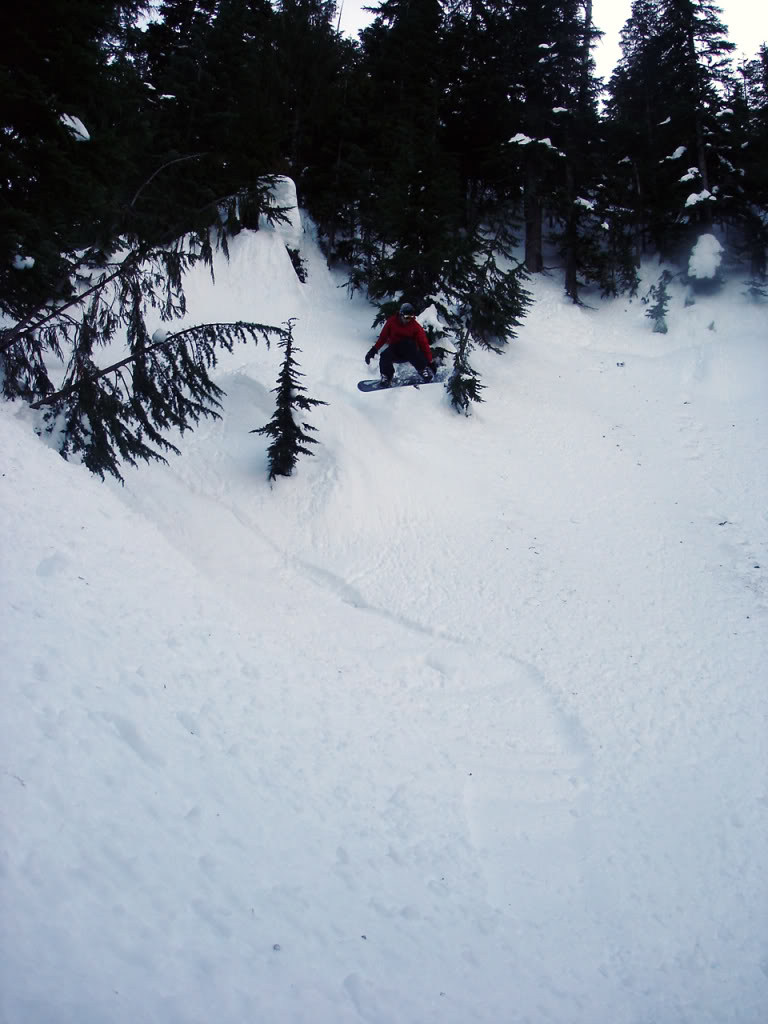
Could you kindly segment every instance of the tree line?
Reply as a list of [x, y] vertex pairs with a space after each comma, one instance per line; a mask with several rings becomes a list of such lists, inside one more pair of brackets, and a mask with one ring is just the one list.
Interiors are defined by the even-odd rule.
[[[233, 324], [165, 348], [150, 337], [144, 320], [150, 307], [169, 320], [183, 309], [183, 271], [244, 228], [283, 216], [270, 199], [274, 175], [289, 175], [315, 223], [327, 258], [386, 315], [402, 297], [422, 308], [434, 301], [443, 315], [455, 357], [451, 396], [459, 410], [481, 398], [469, 358], [474, 345], [502, 351], [526, 314], [526, 276], [544, 271], [547, 254], [555, 250], [566, 293], [577, 303], [588, 286], [609, 295], [636, 291], [643, 254], [681, 262], [701, 232], [723, 230], [756, 281], [765, 281], [768, 221], [768, 48], [737, 64], [719, 8], [706, 0], [635, 0], [621, 38], [622, 57], [607, 84], [596, 78], [593, 54], [600, 33], [588, 0], [387, 0], [373, 7], [373, 20], [355, 41], [340, 34], [332, 0], [130, 0], [30, 0], [0, 14], [0, 311], [5, 317], [0, 339], [4, 394], [47, 404], [68, 452], [80, 452], [97, 472], [115, 472], [121, 458], [145, 458], [168, 423], [184, 429], [215, 410], [216, 391], [208, 376], [218, 336], [228, 345], [244, 337]], [[125, 328], [133, 362], [119, 374], [100, 378], [95, 356], [99, 346]], [[286, 339], [285, 330], [255, 324], [249, 337]], [[64, 364], [63, 386], [49, 377], [51, 355]], [[191, 383], [194, 392], [184, 401], [172, 396]]]

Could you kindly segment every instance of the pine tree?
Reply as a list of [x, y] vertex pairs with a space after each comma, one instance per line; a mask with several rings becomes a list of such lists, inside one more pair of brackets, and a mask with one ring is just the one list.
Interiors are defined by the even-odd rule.
[[[0, 367], [5, 397], [20, 397], [43, 409], [65, 457], [77, 455], [96, 473], [120, 476], [120, 462], [163, 458], [161, 453], [176, 450], [166, 431], [191, 429], [203, 416], [215, 416], [222, 393], [210, 376], [220, 349], [230, 349], [236, 342], [282, 335], [280, 329], [258, 324], [207, 324], [158, 338], [147, 325], [154, 316], [166, 322], [184, 313], [183, 275], [194, 262], [212, 262], [211, 227], [226, 250], [226, 235], [248, 221], [285, 219], [270, 197], [277, 150], [253, 147], [250, 112], [261, 103], [260, 57], [271, 52], [272, 40], [265, 36], [272, 10], [266, 0], [164, 0], [159, 19], [142, 31], [132, 25], [141, 3], [102, 3], [89, 0], [74, 6], [48, 0], [3, 17], [0, 122], [9, 145], [3, 148], [0, 219], [0, 309], [10, 321], [0, 332]], [[98, 350], [125, 336], [126, 355], [106, 369], [99, 367]], [[65, 365], [64, 380], [55, 388], [49, 369], [52, 359]], [[69, 125], [77, 116], [89, 132], [75, 135]], [[65, 38], [58, 29], [62, 23], [72, 30]]]
[[[446, 326], [446, 334], [454, 340], [455, 348], [453, 368], [447, 386], [454, 409], [468, 415], [471, 403], [481, 401], [479, 375], [470, 362], [471, 353], [475, 346], [501, 354], [514, 339], [532, 298], [523, 285], [527, 275], [512, 253], [516, 242], [505, 218], [497, 224], [495, 230], [478, 228], [474, 236], [466, 240], [448, 264], [436, 305]], [[507, 270], [500, 267], [500, 261], [509, 265]]]
[[563, 65], [556, 40], [563, 46], [572, 34], [566, 26], [558, 27], [563, 15], [559, 3], [548, 0], [529, 12], [521, 26], [521, 58], [517, 79], [522, 107], [519, 129], [510, 140], [513, 145], [519, 139], [522, 165], [525, 230], [525, 265], [530, 274], [543, 271], [543, 223], [545, 207], [551, 206], [556, 184], [563, 178], [565, 153], [560, 145], [564, 133], [563, 116], [571, 107], [564, 100], [566, 90], [561, 71]]
[[443, 58], [446, 86], [441, 117], [444, 125], [444, 145], [455, 158], [460, 175], [467, 222], [474, 223], [491, 205], [512, 201], [519, 196], [521, 179], [516, 159], [510, 160], [508, 143], [511, 126], [522, 124], [520, 73], [522, 58], [521, 40], [529, 11], [517, 0], [459, 0], [446, 6], [445, 40]]
[[664, 270], [655, 285], [651, 286], [648, 293], [642, 300], [644, 304], [653, 303], [644, 315], [653, 321], [653, 333], [667, 334], [668, 330], [666, 321], [667, 309], [670, 299], [667, 287], [673, 276], [668, 270]]
[[581, 4], [566, 5], [566, 10], [578, 32], [572, 40], [568, 60], [569, 70], [567, 79], [572, 107], [565, 119], [565, 208], [562, 214], [564, 225], [562, 250], [565, 262], [565, 291], [574, 302], [579, 302], [580, 272], [592, 277], [593, 271], [587, 254], [595, 249], [594, 222], [585, 218], [584, 211], [593, 209], [598, 178], [595, 163], [595, 149], [598, 135], [597, 96], [591, 50], [597, 36], [592, 19], [592, 0], [588, 0], [584, 5], [583, 21], [579, 19]]
[[444, 251], [461, 226], [463, 204], [455, 161], [443, 146], [441, 112], [446, 83], [443, 62], [443, 20], [439, 0], [387, 0], [376, 8], [377, 18], [362, 34], [362, 65], [367, 77], [367, 88], [360, 98], [368, 113], [368, 137], [365, 155], [370, 165], [366, 181], [361, 181], [357, 232], [359, 237], [357, 279], [364, 282], [370, 297], [378, 301], [405, 292], [418, 305], [424, 305], [434, 290], [441, 273]]
[[758, 295], [760, 291], [760, 279], [764, 282], [768, 272], [768, 163], [765, 158], [768, 147], [768, 47], [764, 43], [754, 58], [741, 64], [729, 99], [732, 113], [734, 144], [739, 153], [743, 174], [739, 182], [741, 201], [738, 217], [744, 233], [742, 244], [750, 263], [750, 268]]
[[345, 61], [351, 60], [352, 44], [339, 36], [334, 27], [336, 8], [335, 0], [280, 0], [274, 19], [274, 35], [276, 51], [275, 74], [271, 87], [281, 114], [281, 156], [287, 163], [287, 171], [294, 179], [302, 195], [312, 202], [329, 182], [341, 135], [340, 115], [343, 99]]
[[462, 413], [466, 416], [470, 415], [472, 404], [484, 401], [480, 393], [486, 387], [480, 383], [479, 375], [468, 360], [472, 345], [468, 328], [459, 328], [456, 337], [456, 347], [452, 370], [446, 386], [452, 405], [457, 413]]
[[514, 119], [514, 128], [508, 132], [510, 162], [518, 167], [517, 179], [522, 190], [525, 227], [525, 261], [528, 271], [535, 274], [543, 269], [544, 222], [545, 214], [555, 221], [564, 264], [566, 292], [578, 302], [580, 273], [590, 276], [595, 246], [593, 221], [582, 214], [586, 206], [592, 207], [598, 180], [596, 149], [598, 132], [597, 91], [591, 49], [600, 32], [593, 26], [590, 1], [583, 5], [575, 0], [550, 0], [535, 6], [511, 1], [506, 5], [515, 37], [514, 73], [510, 93], [510, 114]]
[[706, 0], [634, 0], [631, 16], [622, 33], [622, 58], [612, 78], [607, 113], [613, 127], [613, 138], [622, 145], [621, 166], [627, 169], [625, 203], [632, 208], [643, 241], [647, 236], [657, 252], [678, 259], [689, 249], [696, 234], [711, 229], [713, 219], [729, 217], [727, 197], [739, 173], [733, 162], [734, 151], [724, 117], [731, 73], [729, 55], [734, 46], [727, 39], [719, 8]]
[[144, 182], [139, 205], [134, 204], [134, 219], [142, 236], [155, 240], [187, 230], [201, 231], [209, 227], [221, 228], [225, 235], [247, 227], [257, 229], [266, 193], [258, 186], [281, 168], [282, 115], [277, 99], [265, 103], [275, 77], [274, 13], [266, 0], [163, 0], [158, 9], [158, 18], [133, 36], [133, 59], [141, 71], [145, 90], [142, 109], [149, 137], [143, 152], [137, 155], [139, 181]]
[[293, 325], [295, 320], [287, 321], [284, 337], [279, 343], [285, 353], [275, 390], [277, 397], [275, 412], [267, 425], [250, 432], [270, 436], [272, 441], [267, 450], [270, 481], [279, 476], [291, 476], [300, 454], [315, 455], [306, 445], [319, 443], [308, 432], [316, 429], [307, 422], [298, 423], [294, 414], [298, 410], [307, 413], [311, 408], [328, 403], [305, 396], [306, 389], [298, 380], [305, 375], [299, 372], [294, 353], [299, 352], [293, 341]]
[[[120, 211], [120, 187], [131, 177], [132, 147], [141, 126], [134, 114], [141, 88], [137, 73], [125, 56], [126, 25], [143, 3], [88, 0], [73, 5], [65, 0], [40, 0], [35, 4], [3, 6], [0, 16], [0, 126], [3, 142], [0, 152], [0, 310], [15, 318], [55, 295], [68, 285], [67, 253], [108, 240]], [[71, 128], [73, 117], [82, 122], [90, 138]], [[18, 273], [19, 260], [27, 269]]]
[[[167, 322], [183, 315], [186, 307], [182, 283], [184, 274], [194, 263], [211, 260], [210, 248], [193, 251], [180, 247], [152, 249], [140, 246], [112, 264], [78, 268], [83, 282], [87, 271], [92, 279], [74, 295], [53, 305], [46, 303], [12, 326], [0, 329], [0, 359], [4, 397], [28, 400], [33, 408], [46, 410], [45, 421], [64, 457], [80, 456], [87, 467], [103, 478], [106, 472], [121, 480], [120, 462], [165, 461], [161, 452], [179, 451], [163, 432], [172, 429], [188, 431], [204, 417], [217, 418], [223, 392], [209, 375], [216, 365], [219, 350], [231, 351], [235, 343], [282, 336], [282, 329], [255, 323], [202, 324], [169, 334], [162, 328], [150, 335], [149, 318]], [[105, 369], [97, 366], [98, 351], [125, 333], [128, 354]], [[51, 359], [65, 363], [64, 383], [55, 389], [48, 369]]]

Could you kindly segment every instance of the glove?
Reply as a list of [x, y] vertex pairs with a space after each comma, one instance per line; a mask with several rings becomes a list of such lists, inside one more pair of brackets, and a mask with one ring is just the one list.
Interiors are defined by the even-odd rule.
[[367, 366], [376, 353], [376, 348], [374, 344], [365, 356], [365, 361]]

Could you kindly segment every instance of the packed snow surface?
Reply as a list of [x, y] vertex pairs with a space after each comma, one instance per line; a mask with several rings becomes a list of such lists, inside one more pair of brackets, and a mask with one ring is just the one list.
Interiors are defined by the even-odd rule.
[[179, 440], [183, 454], [166, 465], [127, 469], [124, 488], [64, 461], [34, 433], [34, 414], [17, 404], [1, 407], [3, 728], [2, 951], [0, 1018], [4, 1024], [717, 1024], [762, 1024], [768, 1017], [768, 833], [766, 684], [768, 679], [767, 306], [749, 302], [738, 276], [686, 306], [683, 286], [673, 284], [667, 335], [653, 334], [639, 299], [573, 307], [554, 278], [531, 282], [537, 301], [507, 354], [476, 353], [487, 399], [469, 420], [455, 415], [441, 386], [361, 395], [373, 310], [327, 269], [308, 231], [300, 238], [309, 280], [299, 283], [284, 245], [286, 229], [242, 234], [233, 242], [231, 263], [188, 280], [189, 322], [249, 319], [277, 324], [292, 316], [307, 393], [328, 403], [309, 414], [321, 442], [290, 479], [267, 482], [264, 436], [248, 433], [271, 418], [281, 350], [242, 346], [220, 361], [217, 379], [227, 392], [222, 418]]

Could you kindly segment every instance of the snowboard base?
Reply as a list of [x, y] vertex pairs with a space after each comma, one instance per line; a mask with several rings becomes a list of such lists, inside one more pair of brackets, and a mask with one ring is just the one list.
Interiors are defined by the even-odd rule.
[[362, 380], [358, 382], [357, 386], [359, 390], [364, 392], [375, 391], [388, 391], [403, 387], [413, 386], [417, 388], [421, 386], [437, 382], [441, 379], [439, 375], [434, 376], [428, 381], [419, 376], [412, 375], [402, 379], [394, 378], [392, 384], [388, 386], [381, 386], [380, 379], [372, 380]]

